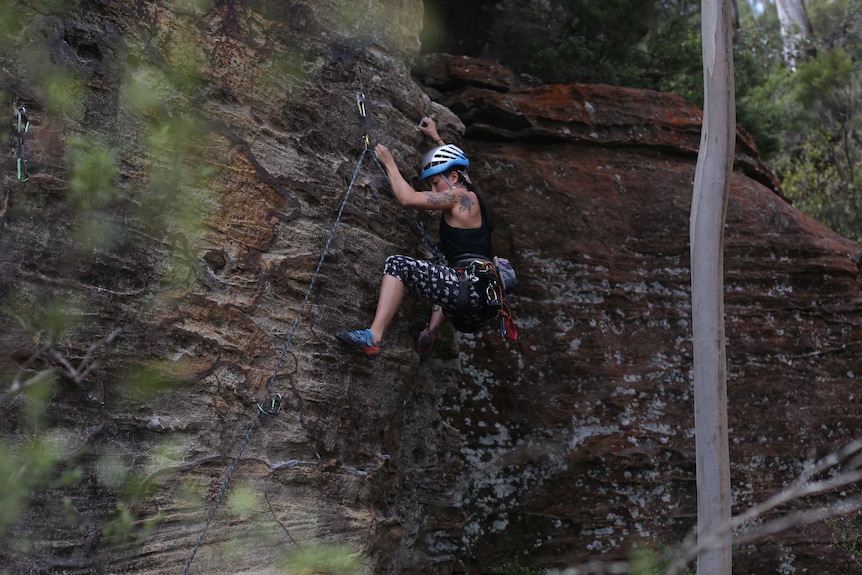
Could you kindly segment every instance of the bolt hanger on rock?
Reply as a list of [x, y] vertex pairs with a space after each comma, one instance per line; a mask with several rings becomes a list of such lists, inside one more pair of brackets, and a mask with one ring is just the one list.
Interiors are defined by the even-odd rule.
[[17, 180], [22, 183], [29, 181], [29, 176], [25, 154], [25, 136], [29, 130], [30, 123], [26, 108], [22, 105], [17, 108], [16, 114], [17, 122], [17, 153], [16, 157], [17, 175]]

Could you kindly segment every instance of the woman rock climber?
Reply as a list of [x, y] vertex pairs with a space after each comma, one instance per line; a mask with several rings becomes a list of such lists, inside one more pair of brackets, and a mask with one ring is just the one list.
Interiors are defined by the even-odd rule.
[[386, 261], [375, 315], [370, 328], [338, 332], [337, 337], [341, 342], [359, 349], [369, 358], [377, 358], [384, 335], [400, 304], [406, 286], [434, 303], [429, 325], [418, 335], [415, 348], [422, 357], [430, 354], [438, 329], [449, 319], [459, 331], [470, 332], [475, 331], [499, 314], [501, 301], [492, 293], [496, 272], [493, 266], [492, 232], [494, 228], [494, 216], [491, 208], [467, 176], [468, 159], [460, 148], [446, 144], [439, 136], [435, 122], [424, 116], [417, 127], [438, 145], [424, 156], [422, 163], [422, 179], [430, 185], [431, 191], [417, 191], [402, 177], [391, 151], [380, 143], [374, 149], [375, 155], [388, 174], [393, 192], [401, 205], [412, 209], [441, 211], [440, 236], [441, 249], [451, 265], [447, 266], [402, 255], [389, 256]]

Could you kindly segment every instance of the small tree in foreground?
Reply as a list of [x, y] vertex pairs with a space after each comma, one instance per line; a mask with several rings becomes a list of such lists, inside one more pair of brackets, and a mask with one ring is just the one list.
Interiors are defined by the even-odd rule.
[[704, 548], [698, 553], [698, 574], [703, 575], [731, 575], [731, 552], [730, 533], [727, 529], [731, 515], [723, 287], [723, 239], [730, 179], [732, 173], [736, 129], [732, 45], [732, 6], [720, 0], [702, 0], [702, 33], [704, 85], [704, 117], [695, 178], [690, 222], [694, 375], [694, 392], [698, 527], [699, 537], [709, 533], [723, 533], [717, 545]]

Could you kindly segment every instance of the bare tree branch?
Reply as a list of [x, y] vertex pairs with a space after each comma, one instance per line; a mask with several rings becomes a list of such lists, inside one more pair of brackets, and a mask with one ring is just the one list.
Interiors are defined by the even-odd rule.
[[[664, 570], [663, 575], [679, 575], [698, 555], [700, 551], [722, 544], [727, 535], [727, 530], [736, 531], [784, 505], [803, 498], [826, 493], [862, 481], [862, 459], [858, 455], [862, 450], [862, 438], [851, 442], [841, 449], [807, 466], [798, 478], [787, 487], [765, 501], [732, 518], [726, 530], [700, 536], [695, 543], [693, 532], [675, 554], [675, 560]], [[845, 498], [827, 505], [795, 511], [763, 524], [752, 530], [734, 535], [734, 544], [750, 543], [795, 527], [812, 524], [862, 509], [862, 498]], [[812, 481], [815, 477], [826, 473], [846, 462], [847, 467], [826, 480]]]
[[52, 369], [46, 369], [36, 373], [22, 382], [21, 377], [26, 370], [20, 370], [15, 376], [8, 390], [0, 398], [0, 402], [5, 401], [7, 397], [15, 394], [37, 383], [46, 377], [53, 375], [55, 371]]
[[[61, 373], [69, 377], [80, 387], [84, 388], [84, 382], [91, 373], [101, 365], [99, 361], [95, 356], [102, 349], [110, 345], [123, 332], [122, 328], [116, 328], [107, 335], [91, 344], [84, 356], [76, 366], [65, 356], [54, 347], [54, 342], [51, 337], [34, 353], [29, 356], [20, 366], [7, 390], [0, 397], [0, 401], [4, 401], [9, 397], [41, 381], [46, 377], [58, 372], [53, 368], [47, 368], [34, 373], [32, 366], [39, 360], [49, 356], [62, 367]], [[30, 327], [19, 318], [24, 327]], [[40, 340], [43, 333], [37, 331]], [[30, 375], [25, 379], [25, 375]]]

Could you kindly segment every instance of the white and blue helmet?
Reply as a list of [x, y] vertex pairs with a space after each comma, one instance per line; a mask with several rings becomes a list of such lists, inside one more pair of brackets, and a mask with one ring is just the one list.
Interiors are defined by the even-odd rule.
[[424, 180], [434, 175], [442, 173], [459, 166], [465, 168], [469, 165], [469, 161], [464, 152], [458, 147], [452, 144], [448, 144], [433, 149], [426, 153], [422, 161], [422, 179]]

